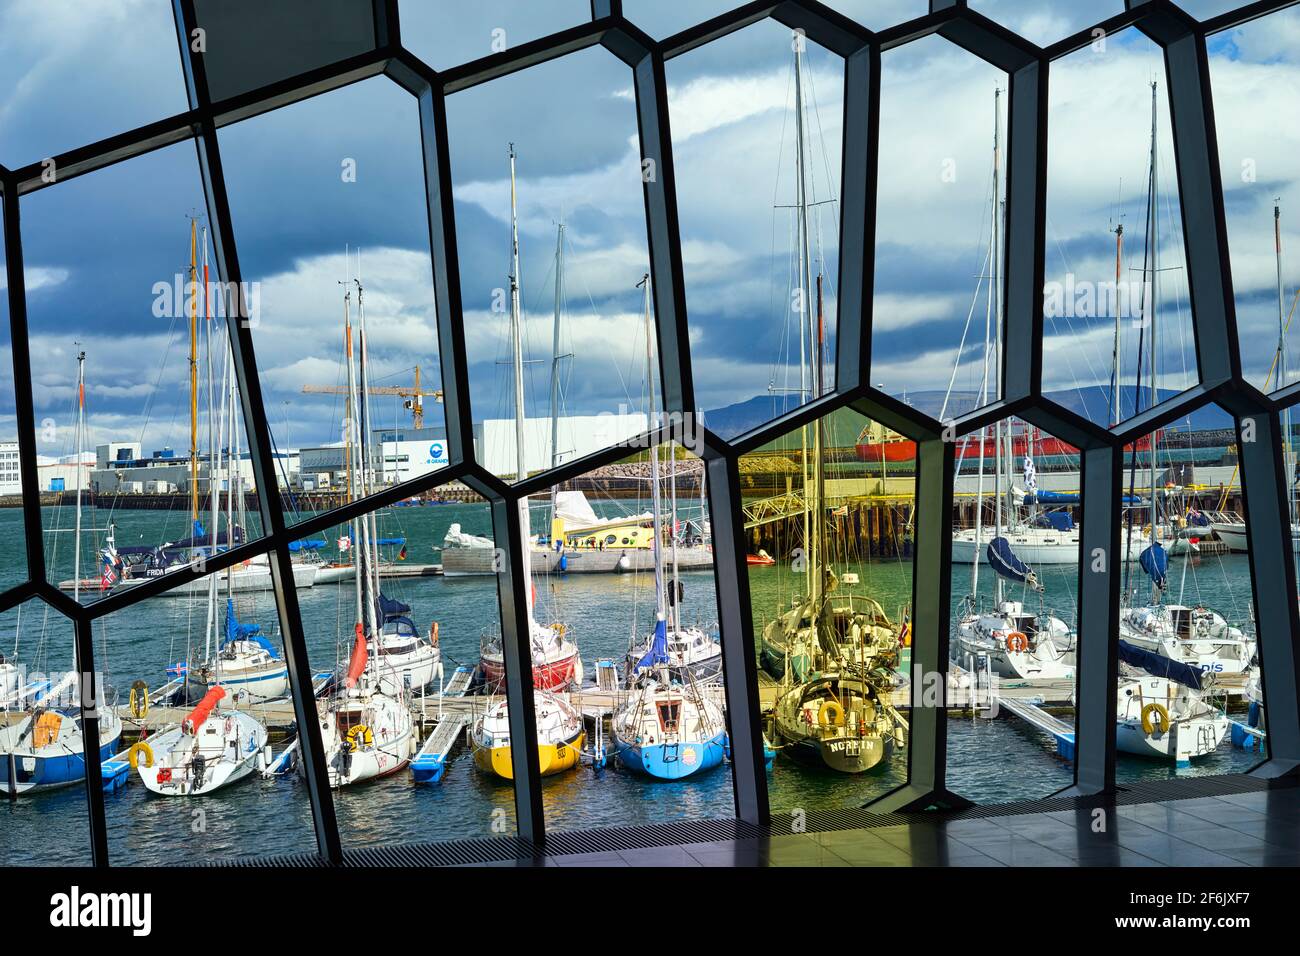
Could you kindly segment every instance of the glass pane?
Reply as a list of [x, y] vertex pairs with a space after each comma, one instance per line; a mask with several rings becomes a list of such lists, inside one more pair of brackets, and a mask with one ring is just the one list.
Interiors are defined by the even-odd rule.
[[[1043, 387], [1048, 397], [1102, 425], [1123, 421], [1197, 383], [1199, 374], [1187, 287], [1182, 221], [1161, 49], [1133, 28], [1108, 37], [1104, 48], [1091, 45], [1052, 64], [1049, 98], [1050, 109]], [[1080, 133], [1105, 128], [1105, 136]]]
[[[248, 443], [224, 327], [225, 291], [211, 266], [206, 222], [194, 212], [204, 205], [193, 144], [182, 143], [31, 193], [22, 199], [31, 364], [47, 569], [52, 582], [86, 602], [187, 564], [204, 550], [261, 536]], [[227, 498], [222, 528], [212, 527], [211, 489]]]
[[[524, 475], [613, 446], [646, 430], [643, 389], [648, 321], [646, 307], [648, 256], [636, 123], [628, 68], [602, 49], [591, 49], [452, 95], [447, 105], [456, 200], [456, 217], [477, 461], [492, 474], [516, 479], [521, 443]], [[557, 113], [552, 105], [563, 98], [566, 108]], [[562, 421], [554, 442], [552, 419]], [[517, 257], [511, 239], [517, 225]]]
[[737, 436], [835, 388], [839, 204], [844, 69], [842, 59], [769, 19], [669, 61], [667, 68], [683, 258], [697, 402], [710, 429], [725, 437]]
[[916, 444], [853, 411], [843, 408], [800, 430], [794, 430], [741, 459], [753, 625], [759, 660], [758, 692], [770, 753], [769, 793], [774, 812], [811, 812], [857, 807], [907, 782], [909, 676], [911, 672], [910, 607], [912, 595]]
[[970, 8], [1014, 31], [1035, 44], [1046, 46], [1094, 25], [1125, 10], [1123, 0], [1091, 0], [1087, 3], [1061, 3], [1045, 4], [1035, 0], [972, 0]]
[[[481, 771], [474, 730], [482, 719], [504, 721], [504, 700], [479, 677], [484, 650], [500, 632], [500, 608], [494, 564], [493, 531], [489, 507], [460, 484], [438, 487], [431, 495], [365, 514], [365, 519], [307, 540], [302, 551], [318, 555], [324, 579], [301, 602], [310, 658], [321, 693], [317, 705], [344, 846], [363, 846], [511, 835], [514, 831], [514, 796], [510, 779], [492, 771], [509, 765], [508, 733], [503, 757], [486, 747]], [[447, 549], [459, 545], [487, 555], [484, 574], [445, 574]], [[496, 681], [504, 680], [504, 660], [497, 655]]]
[[1003, 219], [1006, 170], [1006, 74], [943, 39], [933, 35], [882, 55], [881, 140], [875, 262], [875, 290], [871, 378], [875, 386], [937, 419], [954, 417], [998, 399], [1002, 262], [1005, 234]]
[[[85, 866], [90, 864], [89, 823], [85, 785], [85, 762], [73, 623], [43, 603], [33, 599], [0, 615], [0, 799], [0, 863], [8, 867], [47, 866]], [[117, 752], [123, 729], [111, 706], [101, 707], [101, 741], [104, 757]], [[114, 689], [105, 684], [104, 662], [97, 661], [105, 704], [112, 704]]]
[[957, 439], [954, 480], [956, 528], [953, 543], [951, 652], [948, 731], [948, 785], [960, 795], [982, 804], [1042, 798], [1073, 783], [1075, 673], [1080, 536], [1078, 530], [1080, 479], [1078, 450], [1020, 419], [1009, 419]]
[[[1252, 732], [1260, 724], [1262, 700], [1244, 510], [1233, 420], [1224, 410], [1211, 404], [1129, 448], [1124, 492], [1134, 500], [1125, 510], [1121, 541], [1131, 541], [1124, 571], [1120, 634], [1126, 654], [1121, 665], [1117, 742], [1121, 757], [1116, 773], [1119, 784], [1181, 776], [1246, 772], [1262, 759], [1264, 739]], [[1154, 666], [1144, 665], [1142, 655], [1154, 655]]]
[[491, 0], [470, 5], [443, 0], [400, 0], [401, 44], [437, 70], [445, 70], [465, 62], [507, 51], [514, 47], [590, 21], [591, 9], [589, 0], [533, 0], [524, 4]]
[[[283, 639], [271, 589], [231, 589], [231, 577], [218, 572], [115, 612], [95, 622], [96, 648], [102, 650], [125, 730], [104, 773], [113, 788], [106, 801], [110, 861], [115, 865], [202, 864], [228, 858], [314, 852], [316, 847], [307, 789], [295, 770], [298, 744]], [[267, 555], [249, 565], [267, 571]]]
[[[258, 309], [253, 331], [264, 402], [274, 448], [283, 463], [279, 480], [290, 491], [284, 498], [291, 522], [446, 466], [447, 456], [417, 102], [386, 78], [376, 78], [221, 130], [220, 138], [241, 265]], [[371, 463], [361, 484], [348, 483], [348, 463], [358, 456]]]
[[577, 760], [582, 766], [544, 790], [548, 828], [566, 830], [734, 816], [734, 801], [728, 755], [722, 661], [703, 463], [676, 443], [643, 449], [616, 464], [551, 488], [550, 501], [535, 502], [539, 533], [531, 559], [544, 620], [558, 621], [580, 648], [585, 678], [573, 693], [559, 696], [584, 717], [586, 736]]
[[1268, 392], [1295, 383], [1300, 357], [1291, 328], [1298, 300], [1297, 249], [1300, 244], [1300, 191], [1295, 187], [1295, 157], [1300, 151], [1300, 97], [1295, 79], [1300, 73], [1300, 54], [1285, 38], [1300, 34], [1300, 10], [1290, 9], [1249, 22], [1240, 28], [1217, 34], [1207, 39], [1237, 319], [1244, 376], [1254, 386]]
[[9, 91], [0, 121], [0, 161], [12, 169], [185, 111], [188, 107], [171, 4], [166, 0], [139, 0], [130, 4], [46, 4], [30, 2], [7, 2], [0, 11], [0, 86]]
[[[0, 289], [0, 424], [0, 490], [0, 535], [9, 543], [8, 558], [0, 564], [0, 592], [22, 583], [28, 576], [25, 549], [25, 525], [21, 506], [23, 490], [19, 468], [14, 384], [7, 287], [6, 280], [6, 289]], [[4, 240], [0, 235], [0, 274], [5, 274], [6, 266]], [[0, 197], [0, 211], [4, 200]]]

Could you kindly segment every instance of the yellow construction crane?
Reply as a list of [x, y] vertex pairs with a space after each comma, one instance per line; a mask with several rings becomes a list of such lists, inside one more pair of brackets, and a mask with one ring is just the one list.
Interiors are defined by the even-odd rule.
[[[370, 395], [396, 395], [405, 399], [404, 407], [412, 411], [413, 427], [417, 430], [423, 429], [423, 397], [432, 397], [439, 403], [443, 401], [443, 390], [426, 390], [421, 388], [420, 369], [418, 365], [414, 369], [414, 383], [412, 387], [400, 386], [372, 386], [367, 390]], [[348, 390], [345, 386], [329, 386], [308, 384], [303, 387], [302, 391], [307, 394], [347, 394]]]

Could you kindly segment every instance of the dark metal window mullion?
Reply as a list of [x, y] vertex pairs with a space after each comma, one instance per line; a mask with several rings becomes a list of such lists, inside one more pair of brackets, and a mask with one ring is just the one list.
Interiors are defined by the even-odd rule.
[[227, 291], [223, 302], [236, 382], [245, 423], [264, 532], [274, 550], [270, 569], [283, 640], [291, 692], [319, 852], [330, 863], [341, 861], [341, 843], [325, 762], [322, 737], [288, 545], [294, 536], [287, 531], [280, 498], [267, 417], [264, 411], [252, 342], [251, 321], [238, 260], [233, 225], [202, 54], [194, 54], [185, 39], [197, 27], [194, 0], [176, 0], [177, 25], [182, 45], [182, 62], [193, 103], [201, 118], [196, 150], [209, 217], [211, 240], [219, 278]]

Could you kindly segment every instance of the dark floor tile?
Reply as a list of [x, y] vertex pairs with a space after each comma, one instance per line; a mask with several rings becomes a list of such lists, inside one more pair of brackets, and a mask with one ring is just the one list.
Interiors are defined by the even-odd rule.
[[607, 851], [590, 853], [561, 855], [551, 858], [560, 866], [627, 866], [627, 862], [618, 851]]
[[657, 867], [691, 867], [698, 866], [699, 862], [681, 846], [671, 846], [617, 851], [619, 856], [630, 866]]

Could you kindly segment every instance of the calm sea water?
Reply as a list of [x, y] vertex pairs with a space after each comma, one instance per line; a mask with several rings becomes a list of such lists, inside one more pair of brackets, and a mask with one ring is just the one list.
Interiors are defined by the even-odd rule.
[[[152, 798], [138, 781], [106, 797], [111, 855], [115, 863], [152, 865], [313, 850], [314, 841], [306, 789], [294, 776], [272, 781], [251, 779], [206, 799], [189, 801]], [[407, 774], [333, 793], [342, 835], [349, 846], [480, 837], [514, 831], [513, 791], [509, 785], [477, 772], [461, 750], [439, 786], [416, 786]], [[548, 827], [559, 830], [731, 815], [734, 805], [729, 767], [699, 777], [661, 784], [613, 769], [598, 773], [585, 768], [545, 780], [543, 791]], [[980, 803], [1043, 797], [1072, 782], [1071, 767], [1057, 758], [1052, 740], [1011, 718], [991, 721], [954, 718], [949, 725], [949, 785]], [[206, 601], [161, 597], [141, 603], [96, 624], [97, 665], [122, 700], [136, 678], [158, 687], [167, 663], [201, 655], [206, 625]], [[646, 576], [576, 575], [538, 583], [542, 609], [569, 624], [590, 675], [596, 658], [621, 657], [632, 634], [646, 631], [652, 611]], [[495, 582], [486, 578], [430, 578], [391, 580], [384, 591], [410, 604], [417, 626], [439, 620], [445, 662], [474, 662], [482, 633], [500, 628]], [[0, 864], [77, 863], [87, 859], [84, 791], [76, 787], [0, 805]], [[906, 761], [900, 758], [861, 778], [810, 770], [779, 757], [768, 777], [772, 804], [778, 810], [857, 806], [905, 781]], [[454, 520], [470, 533], [491, 534], [490, 514], [483, 504], [395, 508], [381, 517], [381, 535], [406, 537], [409, 562], [437, 562], [436, 545]], [[315, 670], [333, 670], [345, 658], [353, 616], [353, 588], [330, 585], [298, 591], [311, 663]], [[72, 627], [35, 601], [0, 616], [0, 649], [47, 670], [71, 664]], [[1249, 578], [1244, 557], [1205, 560], [1191, 567], [1183, 588], [1241, 623], [1248, 621]], [[863, 583], [892, 616], [911, 599], [910, 565], [883, 560], [857, 567]], [[184, 515], [123, 510], [115, 514], [118, 545], [181, 537], [188, 523]], [[802, 580], [777, 568], [751, 568], [752, 603], [759, 626]], [[0, 510], [0, 587], [10, 587], [24, 578], [21, 515], [11, 508]], [[712, 630], [717, 617], [710, 573], [685, 573], [687, 615]], [[1074, 615], [1072, 574], [1044, 568], [1047, 603], [1069, 621]], [[240, 617], [279, 637], [270, 594], [242, 596], [237, 603]], [[1258, 759], [1227, 746], [1183, 773], [1225, 773], [1246, 769]], [[51, 576], [71, 577], [71, 534], [46, 534]], [[1119, 776], [1127, 781], [1173, 775], [1171, 765], [1121, 757]], [[970, 590], [970, 568], [955, 568], [954, 601]], [[71, 527], [71, 515], [47, 509], [46, 528]], [[86, 511], [86, 527], [103, 528], [110, 518], [106, 511]], [[88, 543], [81, 566], [87, 575], [95, 563]], [[1177, 592], [1182, 564], [1176, 561], [1170, 575]]]

